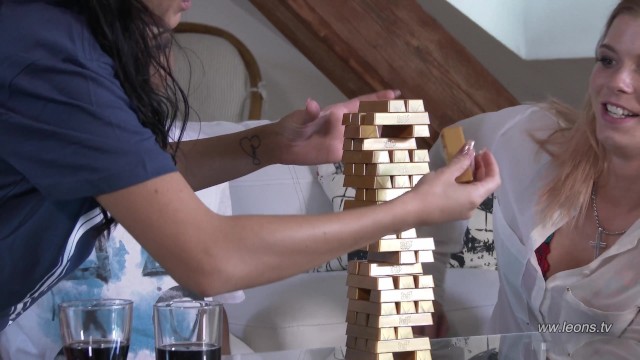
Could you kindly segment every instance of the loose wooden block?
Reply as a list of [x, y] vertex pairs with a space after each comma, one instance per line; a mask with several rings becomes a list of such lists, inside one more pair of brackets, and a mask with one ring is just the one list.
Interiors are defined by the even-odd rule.
[[345, 125], [344, 137], [353, 139], [358, 138], [405, 138], [428, 137], [430, 136], [430, 132], [429, 125]]
[[365, 164], [365, 175], [372, 176], [380, 176], [403, 175], [423, 175], [430, 172], [428, 161], [423, 163], [400, 163], [378, 164]]
[[[462, 147], [464, 146], [465, 140], [463, 132], [462, 127], [458, 126], [448, 127], [443, 129], [441, 133], [442, 142], [444, 151], [446, 156], [447, 162], [451, 161]], [[473, 182], [473, 172], [472, 168], [468, 168], [459, 176], [456, 179], [457, 182]]]
[[407, 163], [411, 162], [409, 152], [412, 151], [416, 151], [414, 150], [396, 150], [391, 152], [391, 162], [396, 163]]
[[408, 326], [429, 325], [433, 325], [432, 317], [432, 313], [417, 313], [415, 314], [393, 315], [369, 316], [368, 326], [373, 327], [397, 327]]
[[414, 301], [421, 301], [426, 300], [433, 301], [434, 297], [433, 288], [421, 288], [419, 289], [377, 290], [369, 290], [368, 296], [368, 300], [372, 302], [391, 302]]
[[425, 109], [423, 101], [419, 99], [405, 99], [405, 107], [407, 112], [425, 112]]
[[368, 351], [359, 350], [354, 347], [350, 347], [347, 345], [345, 356], [345, 360], [432, 360], [430, 350], [422, 350], [407, 352], [376, 353], [366, 352]]
[[391, 163], [389, 151], [385, 150], [380, 150], [358, 151], [347, 150], [343, 152], [342, 161], [345, 163]]
[[368, 245], [368, 251], [383, 252], [398, 251], [421, 250], [435, 250], [433, 238], [416, 238], [414, 239], [404, 239], [400, 240], [396, 239], [381, 239], [372, 243]]
[[369, 125], [345, 125], [344, 136], [346, 138], [378, 138], [382, 137], [381, 134], [381, 126]]
[[357, 139], [351, 139], [345, 138], [343, 144], [343, 150], [354, 150], [358, 151], [367, 150], [388, 150], [405, 149], [403, 150], [417, 149], [416, 138], [379, 138]]
[[381, 189], [386, 188], [392, 188], [391, 176], [365, 176], [349, 175], [345, 175], [343, 183], [344, 187], [361, 188]]
[[383, 236], [382, 239], [399, 239], [416, 238], [417, 236], [416, 230], [415, 228], [411, 228], [400, 233], [387, 235]]
[[418, 301], [417, 304], [417, 312], [420, 313], [432, 313], [434, 312], [434, 308], [433, 301]]
[[[391, 100], [360, 100], [359, 105], [358, 112], [361, 113], [394, 112], [398, 112], [402, 113], [407, 112], [405, 102], [405, 100], [397, 99]], [[414, 107], [417, 105], [412, 103]]]
[[414, 112], [412, 113], [367, 113], [359, 119], [361, 124], [366, 125], [426, 125], [430, 124], [428, 112]]

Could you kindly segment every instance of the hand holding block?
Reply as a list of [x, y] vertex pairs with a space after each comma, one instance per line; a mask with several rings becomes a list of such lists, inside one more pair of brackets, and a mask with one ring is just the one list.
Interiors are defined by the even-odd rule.
[[[457, 126], [455, 127], [448, 127], [442, 130], [441, 134], [443, 146], [447, 162], [450, 162], [465, 144], [465, 140], [462, 127]], [[460, 183], [471, 182], [473, 181], [473, 169], [470, 167], [464, 171], [461, 175], [456, 178], [456, 181]]]

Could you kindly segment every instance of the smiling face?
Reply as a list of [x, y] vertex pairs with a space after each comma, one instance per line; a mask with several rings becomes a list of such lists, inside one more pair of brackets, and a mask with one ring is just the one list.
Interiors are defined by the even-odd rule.
[[146, 5], [158, 16], [166, 22], [167, 26], [172, 29], [177, 26], [181, 19], [182, 13], [191, 7], [191, 0], [143, 0]]
[[640, 105], [640, 18], [627, 14], [621, 14], [614, 20], [598, 48], [596, 54], [597, 62], [592, 72], [589, 87], [589, 94], [596, 119], [596, 131], [597, 137], [601, 144], [613, 154], [640, 156]]

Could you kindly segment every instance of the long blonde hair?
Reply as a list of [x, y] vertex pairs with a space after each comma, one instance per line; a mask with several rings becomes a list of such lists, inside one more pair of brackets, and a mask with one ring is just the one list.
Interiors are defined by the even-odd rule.
[[[577, 209], [578, 214], [570, 220], [570, 225], [574, 226], [576, 221], [584, 216], [589, 209], [592, 188], [595, 180], [599, 178], [606, 169], [606, 154], [605, 150], [596, 138], [596, 120], [592, 102], [587, 94], [583, 110], [579, 111], [558, 101], [553, 100], [548, 102], [545, 107], [555, 114], [560, 123], [560, 127], [545, 139], [535, 139], [542, 149], [551, 156], [555, 172], [549, 181], [541, 190], [538, 205], [538, 214], [543, 224], [555, 220], [557, 215], [561, 218], [571, 218]], [[602, 36], [598, 42], [598, 46], [602, 43], [613, 22], [619, 15], [626, 14], [640, 16], [640, 0], [622, 0], [614, 9], [608, 19]]]

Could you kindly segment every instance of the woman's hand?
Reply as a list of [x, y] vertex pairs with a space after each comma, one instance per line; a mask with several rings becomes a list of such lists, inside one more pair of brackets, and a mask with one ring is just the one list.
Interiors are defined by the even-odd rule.
[[336, 162], [341, 161], [344, 138], [344, 127], [342, 123], [342, 117], [344, 113], [354, 113], [358, 111], [359, 101], [364, 100], [392, 100], [401, 94], [398, 90], [385, 90], [365, 95], [340, 103], [329, 105], [322, 110], [316, 101], [309, 99], [304, 110], [297, 110], [287, 115], [275, 124], [277, 128], [277, 132], [282, 143], [279, 153], [279, 164], [312, 165]]
[[[457, 220], [468, 219], [479, 204], [495, 191], [500, 184], [500, 178], [498, 166], [494, 157], [489, 151], [481, 151], [477, 156], [469, 142], [448, 165], [434, 172], [426, 174], [415, 187], [414, 189], [401, 197], [410, 197], [407, 213], [417, 216], [416, 223], [429, 224]], [[454, 180], [467, 169], [474, 163], [474, 181], [470, 183], [458, 183]]]

